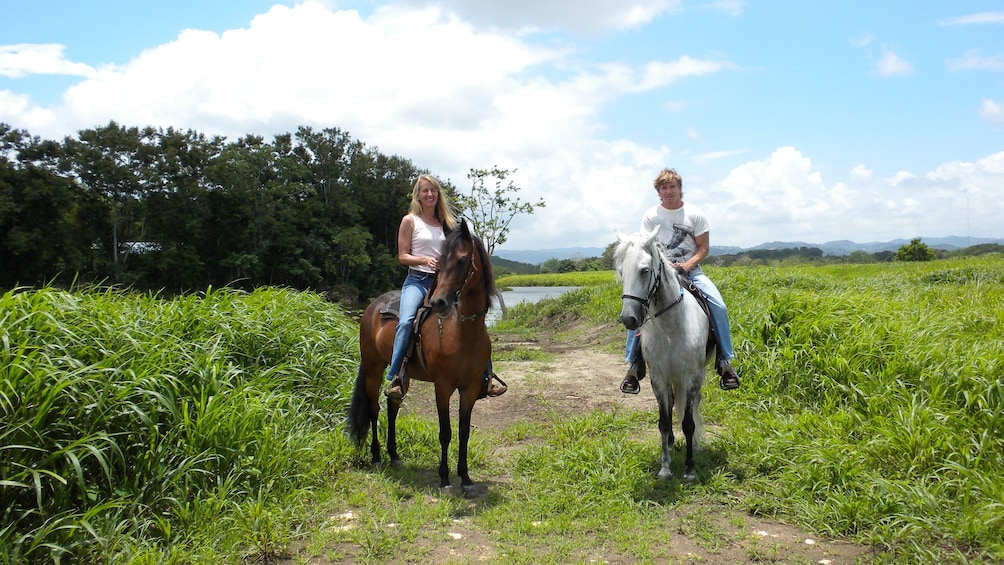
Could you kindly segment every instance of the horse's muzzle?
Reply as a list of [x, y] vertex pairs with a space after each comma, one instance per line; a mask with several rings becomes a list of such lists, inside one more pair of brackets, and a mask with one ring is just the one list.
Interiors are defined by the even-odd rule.
[[435, 314], [440, 317], [446, 317], [449, 313], [454, 304], [454, 301], [450, 300], [446, 297], [440, 296], [430, 298], [429, 305]]
[[629, 307], [626, 303], [622, 308], [619, 319], [627, 330], [635, 330], [641, 325], [641, 312], [635, 312], [635, 310], [640, 310], [633, 304]]

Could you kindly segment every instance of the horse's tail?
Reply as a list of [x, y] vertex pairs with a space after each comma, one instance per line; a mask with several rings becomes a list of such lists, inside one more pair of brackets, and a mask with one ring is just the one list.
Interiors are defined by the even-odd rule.
[[367, 438], [371, 424], [370, 404], [366, 391], [366, 377], [361, 364], [360, 365], [348, 410], [347, 421], [347, 431], [349, 436], [357, 445], [361, 445]]

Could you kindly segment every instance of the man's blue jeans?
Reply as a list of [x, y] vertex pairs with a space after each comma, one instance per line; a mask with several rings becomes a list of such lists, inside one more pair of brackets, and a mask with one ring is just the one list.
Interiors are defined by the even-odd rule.
[[[730, 327], [726, 305], [719, 291], [712, 281], [698, 269], [688, 274], [688, 278], [705, 294], [711, 315], [711, 322], [717, 335], [720, 348], [718, 355], [726, 360], [731, 361], [734, 357], [734, 351], [730, 331]], [[627, 332], [626, 354], [625, 359], [628, 363], [633, 363], [635, 355], [638, 337], [636, 329]]]

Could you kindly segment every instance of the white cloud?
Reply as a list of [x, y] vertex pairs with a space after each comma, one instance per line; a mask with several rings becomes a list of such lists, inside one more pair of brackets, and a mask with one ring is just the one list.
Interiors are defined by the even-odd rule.
[[887, 48], [883, 50], [883, 55], [876, 67], [876, 73], [880, 76], [884, 77], [899, 76], [904, 76], [912, 74], [913, 70], [912, 66], [891, 50]]
[[851, 174], [854, 178], [867, 179], [872, 177], [873, 171], [862, 164], [859, 164], [852, 169]]
[[916, 175], [908, 171], [898, 171], [895, 175], [890, 181], [893, 186], [898, 186], [904, 183], [916, 178]]
[[813, 231], [842, 205], [842, 199], [828, 198], [820, 173], [813, 170], [811, 161], [793, 147], [780, 147], [765, 160], [749, 162], [734, 169], [705, 195], [706, 201], [701, 207], [708, 213], [713, 225], [712, 238], [720, 245], [741, 245], [740, 241], [751, 235], [754, 241], [798, 240], [815, 239], [819, 234]]
[[878, 178], [862, 165], [853, 168], [848, 182], [826, 183], [809, 158], [793, 147], [781, 147], [763, 161], [752, 161], [735, 168], [720, 182], [700, 195], [702, 202], [698, 204], [708, 213], [713, 225], [712, 237], [714, 245], [747, 245], [751, 242], [794, 241], [822, 243], [836, 239], [848, 239], [861, 243], [922, 235], [933, 237], [955, 235], [999, 237], [998, 220], [1004, 212], [1004, 204], [997, 195], [1004, 178], [1004, 151], [972, 162], [949, 162], [922, 176], [902, 170], [890, 178]]
[[[556, 120], [567, 114], [549, 106], [548, 99], [556, 87], [520, 75], [534, 66], [561, 56], [556, 50], [531, 47], [504, 35], [474, 32], [468, 24], [442, 17], [436, 10], [379, 12], [367, 21], [352, 11], [331, 12], [318, 3], [308, 2], [292, 8], [277, 6], [254, 20], [250, 27], [221, 34], [187, 29], [175, 41], [146, 51], [122, 67], [105, 69], [67, 91], [65, 111], [88, 127], [111, 118], [127, 123], [184, 126], [237, 136], [250, 131], [291, 131], [298, 125], [337, 125], [363, 139], [376, 130], [389, 135], [412, 135], [432, 125], [459, 137], [501, 117], [506, 104], [532, 91], [540, 95], [537, 107], [525, 109]], [[427, 141], [412, 139], [413, 145], [428, 145]]]
[[980, 117], [985, 121], [993, 125], [999, 125], [1004, 124], [1004, 109], [1000, 103], [992, 99], [984, 98], [981, 102], [979, 113]]
[[940, 25], [946, 26], [980, 24], [987, 24], [1004, 23], [1004, 12], [984, 12], [958, 17], [940, 22]]
[[648, 90], [669, 85], [682, 78], [698, 76], [715, 73], [723, 70], [734, 69], [734, 65], [726, 61], [706, 59], [698, 59], [687, 56], [683, 56], [673, 61], [654, 61], [646, 64], [643, 78], [639, 86], [639, 90]]
[[397, 0], [400, 6], [424, 7], [435, 6], [481, 27], [489, 27], [520, 30], [525, 32], [536, 31], [564, 30], [576, 34], [598, 34], [613, 31], [621, 31], [636, 28], [648, 23], [659, 15], [677, 12], [681, 9], [682, 0], [627, 0], [616, 2], [605, 0], [486, 0], [482, 1], [462, 0]]
[[662, 103], [662, 107], [668, 111], [674, 113], [681, 112], [685, 110], [688, 106], [686, 102], [682, 100], [668, 100]]
[[[9, 124], [18, 128], [27, 130], [31, 135], [38, 135], [38, 129], [50, 130], [57, 125], [55, 113], [48, 109], [33, 104], [29, 96], [14, 93], [8, 90], [0, 90], [0, 116], [6, 116], [1, 120], [8, 122], [7, 116], [18, 116], [20, 124]], [[29, 122], [33, 127], [25, 127]]]
[[957, 59], [953, 59], [946, 62], [946, 68], [950, 71], [979, 70], [1004, 70], [1004, 56], [982, 57], [978, 50], [971, 50], [965, 53], [963, 57]]
[[742, 15], [746, 3], [745, 0], [715, 0], [712, 4], [716, 11], [732, 17], [737, 17]]
[[66, 59], [63, 54], [65, 46], [57, 44], [16, 44], [14, 45], [0, 45], [0, 75], [12, 78], [18, 78], [30, 75], [68, 75], [89, 77], [94, 75], [95, 71], [91, 66], [79, 63], [74, 63]]
[[705, 164], [742, 154], [747, 153], [748, 149], [739, 149], [735, 150], [728, 150], [714, 151], [696, 155], [691, 160], [696, 164]]
[[873, 40], [873, 36], [870, 34], [864, 34], [850, 38], [850, 42], [853, 47], [865, 47], [871, 44]]

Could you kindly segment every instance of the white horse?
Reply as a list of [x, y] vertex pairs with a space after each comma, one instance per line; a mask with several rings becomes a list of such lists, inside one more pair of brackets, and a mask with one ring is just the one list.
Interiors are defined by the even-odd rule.
[[696, 478], [693, 453], [703, 432], [703, 424], [700, 413], [701, 389], [704, 382], [706, 366], [714, 356], [714, 347], [709, 344], [710, 321], [699, 301], [684, 287], [689, 281], [680, 279], [673, 264], [660, 252], [656, 227], [653, 231], [629, 236], [617, 232], [618, 244], [615, 251], [615, 265], [618, 276], [623, 282], [622, 307], [619, 319], [630, 332], [640, 327], [641, 351], [650, 372], [653, 391], [658, 403], [662, 453], [659, 479], [672, 477], [670, 451], [674, 443], [672, 416], [674, 408], [682, 415], [681, 427], [686, 438], [685, 482], [693, 482]]

